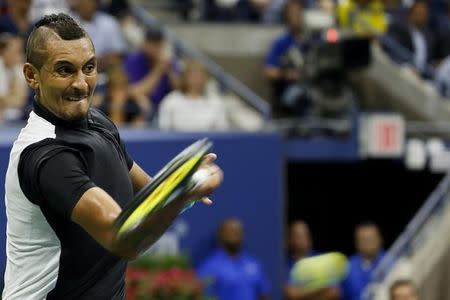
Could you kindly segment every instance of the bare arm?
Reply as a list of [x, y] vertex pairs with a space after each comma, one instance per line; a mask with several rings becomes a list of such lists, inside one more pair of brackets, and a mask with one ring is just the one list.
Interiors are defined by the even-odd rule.
[[147, 184], [152, 180], [151, 176], [142, 169], [138, 164], [134, 162], [132, 167], [130, 170], [129, 174], [133, 187], [134, 193], [136, 193], [140, 190]]
[[[188, 201], [201, 198], [207, 196], [220, 185], [223, 177], [222, 171], [215, 165], [211, 163], [216, 157], [210, 155], [203, 168], [207, 168], [211, 175], [208, 180], [197, 189], [186, 196], [177, 198], [168, 205], [158, 211], [147, 218], [134, 230], [128, 234], [119, 236], [114, 225], [117, 218], [121, 214], [121, 209], [111, 196], [103, 190], [97, 187], [92, 188], [86, 191], [77, 203], [72, 212], [72, 220], [82, 227], [98, 242], [106, 249], [117, 255], [128, 259], [132, 259], [136, 257], [144, 250], [151, 246], [163, 233], [182, 210]], [[149, 175], [135, 163], [130, 171], [130, 177], [132, 181], [134, 190], [138, 190], [151, 180]]]
[[130, 86], [130, 91], [131, 95], [135, 96], [146, 95], [150, 94], [155, 88], [161, 79], [168, 71], [170, 67], [170, 61], [165, 58], [161, 58], [154, 66], [146, 76], [141, 80], [135, 83]]

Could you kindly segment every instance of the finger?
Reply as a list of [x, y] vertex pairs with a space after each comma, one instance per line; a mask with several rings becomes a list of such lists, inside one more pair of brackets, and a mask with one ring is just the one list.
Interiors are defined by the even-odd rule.
[[217, 155], [214, 153], [209, 153], [204, 157], [203, 162], [204, 165], [209, 164], [213, 162], [217, 159]]
[[209, 198], [207, 197], [203, 197], [201, 200], [202, 203], [208, 205], [210, 205], [214, 202]]

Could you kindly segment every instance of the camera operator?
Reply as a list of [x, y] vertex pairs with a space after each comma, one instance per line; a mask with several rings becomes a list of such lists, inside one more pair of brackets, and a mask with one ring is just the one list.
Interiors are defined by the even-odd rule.
[[308, 106], [308, 100], [304, 99], [305, 93], [301, 83], [304, 78], [302, 71], [304, 56], [308, 47], [308, 41], [305, 40], [302, 29], [303, 15], [303, 7], [301, 2], [297, 0], [288, 0], [284, 6], [283, 17], [287, 30], [284, 34], [274, 41], [266, 59], [264, 71], [264, 75], [270, 82], [272, 86], [273, 100], [273, 108], [275, 116], [295, 115], [304, 114]]

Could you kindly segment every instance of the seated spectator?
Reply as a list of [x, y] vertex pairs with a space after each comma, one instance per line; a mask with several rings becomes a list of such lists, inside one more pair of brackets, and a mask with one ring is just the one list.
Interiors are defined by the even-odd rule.
[[347, 277], [341, 285], [341, 300], [362, 300], [364, 290], [369, 283], [373, 272], [383, 258], [384, 254], [382, 247], [382, 237], [377, 225], [371, 222], [366, 222], [358, 225], [355, 229], [355, 245], [358, 252], [349, 258], [349, 272]]
[[159, 128], [165, 130], [188, 131], [223, 130], [228, 129], [228, 124], [225, 107], [222, 102], [222, 100], [218, 94], [211, 91], [207, 91], [207, 83], [208, 77], [206, 72], [202, 65], [195, 61], [188, 61], [181, 76], [180, 89], [172, 92], [163, 99], [160, 106], [158, 118]]
[[302, 29], [302, 23], [303, 7], [300, 1], [292, 0], [288, 0], [284, 8], [283, 14], [287, 30], [284, 34], [275, 40], [270, 49], [266, 59], [264, 70], [264, 75], [270, 82], [272, 86], [273, 97], [272, 101], [275, 115], [285, 115], [283, 114], [301, 113], [304, 108], [307, 104], [301, 89], [300, 83], [303, 79], [302, 69], [303, 65], [304, 55], [308, 47], [308, 42], [303, 38]]
[[338, 22], [342, 30], [346, 30], [361, 35], [379, 35], [385, 33], [388, 25], [386, 16], [384, 10], [383, 2], [380, 0], [345, 0], [339, 2], [337, 9]]
[[[288, 249], [289, 255], [287, 263], [287, 276], [289, 276], [292, 268], [297, 261], [304, 258], [319, 254], [313, 250], [313, 244], [309, 227], [304, 221], [295, 221], [290, 225], [288, 233]], [[305, 290], [293, 285], [288, 281], [285, 286], [284, 290], [285, 300], [300, 300], [319, 299], [324, 300], [339, 299], [339, 290], [335, 288], [313, 289]]]
[[130, 86], [131, 94], [136, 97], [141, 97], [143, 95], [149, 98], [151, 102], [154, 111], [158, 111], [159, 104], [163, 98], [177, 86], [179, 78], [179, 69], [175, 60], [170, 58], [166, 50], [166, 41], [162, 31], [157, 28], [152, 28], [146, 31], [146, 36], [143, 47], [140, 51], [129, 55], [125, 58], [124, 66], [130, 81]]
[[1, 33], [0, 36], [0, 119], [4, 122], [16, 121], [21, 119], [23, 115], [23, 108], [26, 103], [27, 93], [28, 89], [22, 71], [24, 60], [22, 39], [7, 33]]
[[151, 109], [150, 102], [145, 96], [138, 98], [134, 97], [129, 94], [128, 83], [128, 79], [126, 73], [120, 65], [109, 67], [106, 71], [107, 82], [106, 87], [105, 99], [101, 106], [101, 108], [112, 120], [117, 126], [123, 125], [125, 123], [129, 123], [135, 127], [141, 127], [145, 125], [146, 115], [150, 113]]
[[404, 280], [398, 280], [396, 281], [391, 285], [389, 290], [390, 300], [419, 300], [419, 298], [416, 286], [411, 280], [406, 279]]
[[114, 17], [98, 10], [97, 4], [97, 0], [75, 0], [73, 7], [73, 16], [87, 32], [92, 40], [95, 47], [98, 62], [98, 66], [100, 73], [108, 67], [108, 66], [122, 63], [121, 57], [127, 52], [127, 46], [122, 34], [120, 26]]
[[427, 1], [421, 0], [416, 0], [409, 9], [406, 23], [400, 22], [394, 22], [389, 26], [388, 37], [398, 42], [397, 48], [391, 48], [387, 50], [393, 58], [400, 63], [408, 64], [414, 71], [425, 77], [431, 77], [429, 68], [429, 64], [433, 63], [438, 57], [436, 46], [436, 36], [429, 30], [428, 25], [429, 18]]
[[31, 18], [30, 19], [31, 0], [8, 0], [8, 9], [7, 14], [0, 17], [0, 33], [7, 32], [21, 37], [25, 40], [27, 38], [32, 29], [33, 24]]
[[225, 219], [219, 228], [218, 233], [220, 248], [202, 262], [197, 271], [199, 277], [210, 283], [206, 288], [206, 294], [211, 297], [222, 300], [256, 300], [269, 299], [269, 284], [261, 264], [252, 256], [246, 253], [242, 250], [244, 241], [242, 223], [236, 219]]

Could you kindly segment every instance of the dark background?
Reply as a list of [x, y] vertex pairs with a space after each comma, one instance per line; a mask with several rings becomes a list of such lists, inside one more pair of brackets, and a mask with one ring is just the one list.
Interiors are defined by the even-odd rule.
[[349, 163], [289, 163], [286, 168], [287, 176], [287, 211], [286, 215], [288, 223], [297, 218], [304, 219], [310, 226], [314, 242], [315, 249], [319, 251], [341, 251], [348, 254], [354, 253], [353, 238], [354, 227], [357, 223], [367, 220], [376, 222], [380, 227], [385, 239], [385, 248], [389, 247], [402, 231], [444, 175], [431, 173], [427, 171], [411, 171], [406, 169], [402, 161], [390, 160], [366, 160]]

